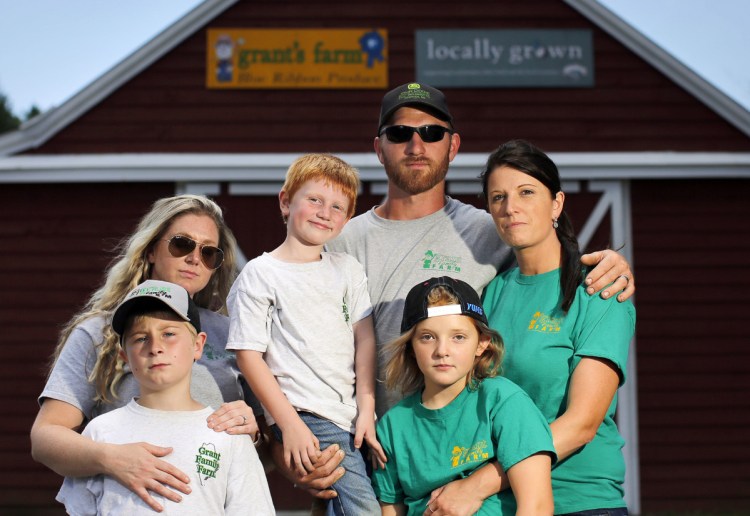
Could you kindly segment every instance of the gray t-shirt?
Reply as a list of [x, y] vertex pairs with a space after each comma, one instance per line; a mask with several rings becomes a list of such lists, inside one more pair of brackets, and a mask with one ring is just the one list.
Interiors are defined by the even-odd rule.
[[[499, 267], [508, 256], [510, 250], [499, 238], [493, 220], [487, 212], [446, 196], [446, 206], [441, 210], [417, 220], [388, 220], [376, 215], [374, 209], [352, 219], [344, 228], [340, 236], [326, 246], [328, 250], [348, 252], [365, 267], [372, 302], [377, 344], [382, 346], [399, 336], [404, 301], [409, 290], [419, 282], [437, 276], [450, 276], [464, 281], [474, 287], [480, 294], [484, 288], [496, 275]], [[383, 383], [378, 381], [376, 397], [377, 413], [381, 415], [401, 398], [400, 393], [386, 393]], [[380, 370], [384, 364], [384, 357], [379, 354]]]
[[[126, 373], [118, 385], [117, 392], [118, 397], [110, 403], [95, 402], [95, 386], [87, 380], [96, 362], [97, 349], [101, 344], [105, 318], [94, 317], [86, 320], [73, 329], [55, 365], [39, 398], [40, 404], [46, 397], [66, 402], [81, 410], [87, 420], [114, 409], [124, 406], [133, 398], [139, 396], [139, 386], [126, 364]], [[202, 330], [208, 335], [202, 358], [192, 367], [191, 394], [196, 401], [210, 407], [217, 408], [224, 402], [242, 399], [242, 390], [239, 379], [239, 373], [234, 355], [224, 350], [228, 332], [228, 317], [200, 308]]]

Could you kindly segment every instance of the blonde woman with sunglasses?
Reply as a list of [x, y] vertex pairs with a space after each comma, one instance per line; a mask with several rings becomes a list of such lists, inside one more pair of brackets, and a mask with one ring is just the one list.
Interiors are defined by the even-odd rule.
[[107, 269], [103, 285], [93, 293], [82, 310], [72, 318], [62, 330], [46, 385], [39, 398], [40, 410], [31, 430], [32, 456], [60, 475], [74, 477], [102, 474], [111, 476], [138, 495], [156, 511], [163, 510], [153, 495], [159, 495], [176, 502], [191, 492], [186, 474], [160, 458], [172, 452], [170, 448], [142, 442], [123, 445], [97, 443], [79, 434], [88, 421], [100, 414], [125, 405], [139, 393], [137, 383], [122, 359], [118, 338], [109, 325], [112, 312], [128, 292], [145, 280], [152, 279], [176, 283], [186, 289], [199, 308], [202, 325], [208, 336], [203, 355], [193, 369], [192, 396], [201, 403], [218, 409], [208, 418], [207, 425], [217, 431], [256, 436], [258, 427], [251, 408], [245, 403], [234, 357], [224, 351], [228, 329], [228, 319], [221, 312], [236, 272], [235, 253], [236, 241], [225, 223], [220, 207], [205, 197], [190, 194], [157, 200], [131, 236], [124, 240], [117, 255]]

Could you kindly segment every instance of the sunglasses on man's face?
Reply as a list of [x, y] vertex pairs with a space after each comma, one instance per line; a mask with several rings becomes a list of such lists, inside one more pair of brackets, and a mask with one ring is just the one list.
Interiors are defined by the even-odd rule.
[[439, 125], [426, 125], [417, 127], [402, 125], [393, 125], [385, 128], [379, 135], [385, 134], [386, 138], [393, 143], [405, 143], [412, 139], [414, 133], [418, 133], [424, 143], [432, 143], [441, 141], [446, 133], [451, 134], [455, 133], [452, 129]]
[[199, 247], [201, 260], [206, 267], [211, 270], [216, 270], [222, 265], [224, 258], [224, 252], [218, 247], [198, 243], [194, 240], [186, 236], [177, 235], [165, 240], [168, 244], [168, 249], [171, 255], [176, 258], [183, 257], [193, 252], [197, 246]]

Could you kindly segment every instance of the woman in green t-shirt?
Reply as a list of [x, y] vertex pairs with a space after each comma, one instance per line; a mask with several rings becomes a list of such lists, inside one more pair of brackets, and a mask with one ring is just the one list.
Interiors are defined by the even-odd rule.
[[635, 312], [631, 302], [619, 303], [586, 294], [578, 244], [571, 222], [563, 210], [565, 197], [561, 189], [558, 169], [545, 153], [527, 142], [516, 140], [503, 144], [491, 154], [481, 178], [485, 198], [501, 239], [513, 249], [518, 265], [500, 275], [484, 290], [484, 304], [491, 327], [500, 332], [506, 345], [504, 375], [526, 391], [549, 422], [559, 462], [552, 469], [552, 481], [556, 515], [627, 515], [627, 509], [623, 497], [625, 469], [621, 449], [624, 444], [614, 421], [617, 388], [624, 383], [629, 344], [634, 332]]

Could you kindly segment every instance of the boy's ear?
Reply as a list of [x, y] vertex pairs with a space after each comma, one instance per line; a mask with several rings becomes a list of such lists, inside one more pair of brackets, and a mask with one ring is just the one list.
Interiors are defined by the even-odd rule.
[[489, 345], [491, 341], [491, 336], [480, 332], [479, 336], [479, 340], [477, 349], [474, 356], [478, 357], [482, 355]]
[[201, 358], [207, 337], [207, 335], [204, 331], [197, 334], [194, 345], [194, 360], [196, 361]]
[[289, 206], [291, 200], [285, 191], [281, 190], [278, 195], [279, 200], [279, 204], [282, 216], [286, 221], [290, 212]]

